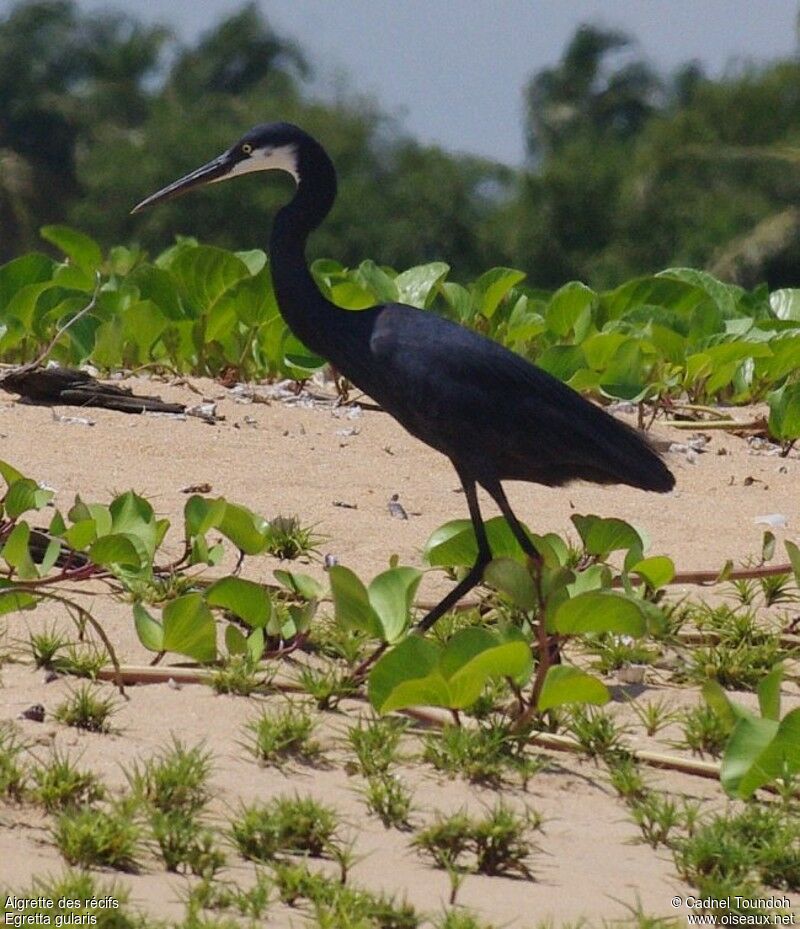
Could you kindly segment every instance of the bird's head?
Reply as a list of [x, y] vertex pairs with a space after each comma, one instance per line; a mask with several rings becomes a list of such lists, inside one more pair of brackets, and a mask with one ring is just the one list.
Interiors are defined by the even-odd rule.
[[306, 142], [311, 141], [308, 135], [296, 126], [286, 123], [272, 123], [257, 126], [246, 133], [231, 147], [211, 161], [149, 196], [135, 206], [131, 212], [135, 213], [151, 205], [180, 195], [194, 188], [252, 172], [268, 170], [281, 170], [287, 172], [299, 181], [300, 150]]

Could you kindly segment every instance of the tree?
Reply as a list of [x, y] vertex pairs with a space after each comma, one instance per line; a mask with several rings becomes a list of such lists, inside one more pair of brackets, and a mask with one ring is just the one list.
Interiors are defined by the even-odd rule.
[[641, 60], [622, 63], [615, 68], [609, 67], [609, 58], [614, 54], [630, 49], [633, 45], [632, 37], [620, 32], [606, 30], [583, 24], [577, 30], [556, 67], [540, 71], [529, 83], [525, 91], [528, 149], [532, 156], [554, 154], [578, 136], [625, 139], [635, 136], [654, 111], [661, 87], [659, 80], [649, 66]]
[[79, 145], [87, 141], [96, 120], [141, 118], [145, 106], [144, 81], [155, 67], [166, 34], [163, 29], [148, 28], [121, 14], [84, 19], [69, 0], [39, 0], [16, 5], [0, 24], [0, 150], [5, 167], [0, 182], [0, 198], [3, 227], [0, 255], [5, 259], [35, 245], [35, 228], [43, 222], [60, 220], [79, 193], [76, 162]]

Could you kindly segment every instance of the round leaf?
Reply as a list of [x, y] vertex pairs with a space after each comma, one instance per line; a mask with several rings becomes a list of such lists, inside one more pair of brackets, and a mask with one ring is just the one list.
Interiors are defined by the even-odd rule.
[[252, 627], [264, 627], [269, 620], [272, 609], [271, 601], [265, 589], [257, 583], [229, 575], [217, 581], [208, 588], [205, 593], [206, 603], [210, 606], [217, 606], [228, 610], [245, 621]]
[[640, 637], [647, 631], [647, 618], [639, 602], [632, 598], [611, 591], [590, 591], [568, 600], [561, 604], [552, 618], [552, 631], [573, 635], [592, 633], [598, 634], [607, 633]]
[[607, 688], [599, 679], [576, 668], [566, 665], [554, 665], [548, 669], [538, 701], [537, 708], [540, 712], [567, 704], [586, 704], [603, 705], [611, 698]]

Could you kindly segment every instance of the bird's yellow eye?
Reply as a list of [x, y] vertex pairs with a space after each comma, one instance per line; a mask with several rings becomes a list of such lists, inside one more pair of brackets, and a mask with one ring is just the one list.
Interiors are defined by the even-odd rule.
[[253, 146], [248, 143], [244, 143], [241, 147], [242, 154], [249, 155], [253, 152]]

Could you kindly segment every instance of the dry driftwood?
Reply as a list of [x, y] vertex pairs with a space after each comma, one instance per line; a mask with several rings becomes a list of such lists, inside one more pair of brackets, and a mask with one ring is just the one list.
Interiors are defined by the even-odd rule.
[[102, 383], [86, 372], [62, 367], [22, 367], [7, 372], [0, 380], [0, 387], [9, 392], [14, 392], [29, 402], [39, 404], [59, 404], [96, 407], [128, 413], [156, 412], [182, 414], [187, 410], [184, 404], [168, 403], [156, 397], [134, 395], [131, 390], [114, 384]]

